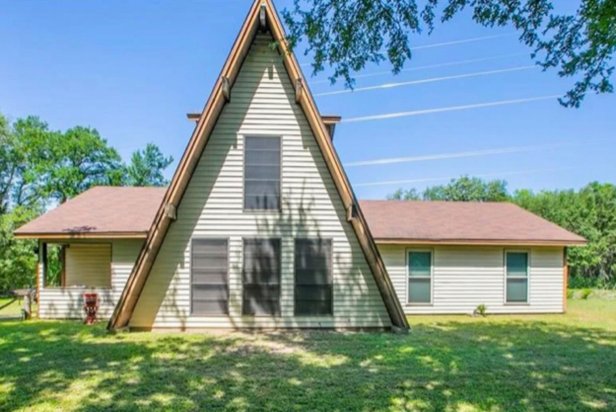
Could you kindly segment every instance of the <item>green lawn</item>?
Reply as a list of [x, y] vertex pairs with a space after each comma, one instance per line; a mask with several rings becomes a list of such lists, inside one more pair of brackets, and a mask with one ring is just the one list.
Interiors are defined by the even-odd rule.
[[134, 410], [306, 410], [310, 411], [387, 410], [513, 411], [518, 410], [616, 410], [616, 301], [591, 300], [571, 301], [568, 315], [469, 317], [412, 317], [413, 330], [410, 334], [306, 332], [302, 333], [208, 334], [105, 333], [104, 326], [87, 327], [75, 322], [0, 322], [0, 410], [90, 410], [107, 409]]
[[21, 316], [21, 312], [22, 304], [21, 300], [12, 298], [0, 298], [0, 318], [4, 317], [8, 317]]

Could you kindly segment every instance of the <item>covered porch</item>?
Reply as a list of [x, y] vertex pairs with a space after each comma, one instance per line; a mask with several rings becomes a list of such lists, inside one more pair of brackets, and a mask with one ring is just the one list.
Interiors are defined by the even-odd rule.
[[94, 187], [73, 198], [15, 230], [15, 237], [21, 239], [35, 239], [38, 243], [38, 264], [36, 268], [36, 286], [39, 303], [39, 318], [83, 318], [85, 314], [83, 308], [83, 293], [97, 293], [99, 304], [98, 319], [105, 320], [110, 317], [136, 260], [166, 189], [145, 187]]
[[68, 318], [84, 318], [84, 293], [96, 293], [98, 297], [99, 318], [106, 318], [110, 316], [115, 305], [114, 293], [112, 285], [112, 243], [103, 241], [74, 240], [58, 239], [39, 240], [39, 262], [37, 270], [38, 317], [43, 318]]

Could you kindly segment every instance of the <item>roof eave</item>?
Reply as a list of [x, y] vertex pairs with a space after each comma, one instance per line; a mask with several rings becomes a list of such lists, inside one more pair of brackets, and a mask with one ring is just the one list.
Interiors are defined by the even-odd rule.
[[411, 239], [407, 238], [380, 238], [376, 237], [374, 241], [378, 244], [403, 245], [440, 245], [463, 246], [467, 245], [472, 246], [555, 246], [563, 247], [576, 246], [583, 246], [587, 244], [587, 240], [557, 240], [535, 239], [522, 240], [518, 239], [419, 239], [415, 238]]
[[37, 239], [41, 240], [54, 239], [145, 239], [147, 236], [147, 231], [141, 231], [129, 232], [119, 231], [117, 232], [98, 232], [94, 233], [90, 232], [89, 233], [81, 232], [23, 232], [21, 233], [15, 232], [13, 236], [17, 239]]

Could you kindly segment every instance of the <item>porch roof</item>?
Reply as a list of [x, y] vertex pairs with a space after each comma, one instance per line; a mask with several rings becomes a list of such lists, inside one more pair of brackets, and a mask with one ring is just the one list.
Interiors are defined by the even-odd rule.
[[15, 230], [15, 237], [22, 238], [145, 238], [164, 195], [166, 188], [138, 187], [114, 187], [101, 186], [92, 188]]

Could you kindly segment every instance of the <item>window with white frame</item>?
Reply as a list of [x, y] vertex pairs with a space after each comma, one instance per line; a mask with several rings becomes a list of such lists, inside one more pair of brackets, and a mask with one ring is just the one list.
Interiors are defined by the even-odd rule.
[[408, 254], [407, 270], [408, 274], [408, 287], [407, 300], [409, 304], [427, 304], [431, 303], [432, 262], [432, 251], [409, 251]]
[[508, 251], [505, 258], [506, 264], [506, 303], [524, 303], [528, 302], [528, 265], [529, 257], [527, 252], [515, 251]]

